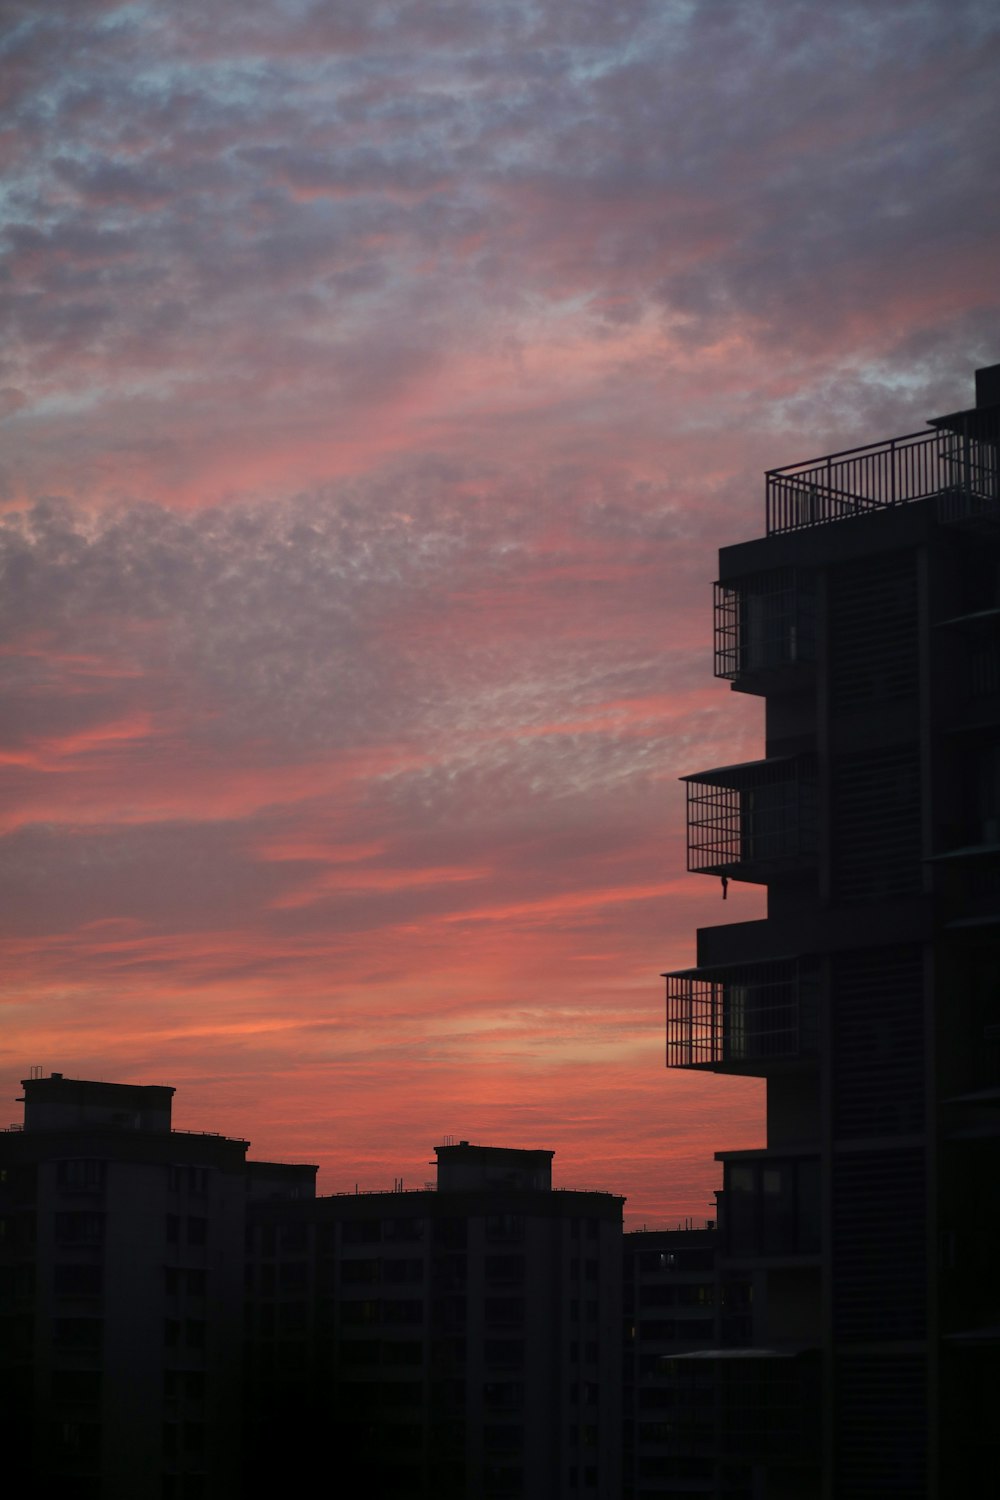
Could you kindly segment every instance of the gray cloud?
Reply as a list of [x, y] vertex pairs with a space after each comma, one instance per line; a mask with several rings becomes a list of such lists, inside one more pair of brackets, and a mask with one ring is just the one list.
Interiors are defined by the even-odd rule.
[[[528, 730], [552, 717], [583, 713], [611, 696], [654, 690], [659, 670], [623, 657], [620, 641], [646, 632], [659, 609], [655, 556], [667, 567], [674, 543], [664, 498], [642, 495], [638, 505], [609, 507], [594, 495], [592, 535], [616, 537], [616, 569], [630, 562], [630, 573], [606, 576], [598, 561], [574, 579], [590, 533], [584, 508], [578, 541], [568, 538], [535, 581], [532, 554], [538, 535], [563, 508], [562, 486], [531, 486], [526, 493], [472, 498], [459, 493], [456, 474], [430, 463], [422, 475], [399, 474], [394, 483], [346, 485], [337, 493], [183, 515], [152, 504], [82, 515], [60, 501], [46, 501], [0, 522], [0, 576], [4, 584], [0, 624], [11, 640], [41, 634], [53, 653], [89, 650], [114, 663], [135, 663], [151, 680], [145, 699], [172, 684], [182, 684], [195, 732], [225, 742], [250, 737], [297, 754], [408, 735], [432, 737], [503, 725]], [[79, 697], [49, 708], [44, 685], [35, 685], [25, 728], [75, 712], [81, 725], [108, 701], [109, 680], [88, 678]], [[134, 704], [137, 686], [128, 678], [120, 688]], [[558, 633], [546, 635], [545, 622], [559, 620]]]
[[[481, 297], [585, 295], [619, 319], [623, 302], [682, 319], [689, 340], [711, 341], [733, 317], [782, 345], [836, 348], [838, 328], [853, 317], [855, 343], [891, 348], [895, 334], [879, 315], [891, 294], [927, 300], [935, 275], [973, 239], [996, 235], [998, 147], [991, 125], [1000, 27], [986, 4], [847, 5], [821, 12], [803, 3], [667, 6], [434, 5], [242, 8], [238, 22], [183, 7], [156, 14], [111, 6], [27, 9], [7, 41], [8, 62], [25, 91], [12, 116], [28, 146], [11, 192], [38, 227], [8, 232], [13, 265], [26, 268], [13, 287], [12, 330], [26, 352], [55, 343], [64, 362], [86, 353], [112, 373], [134, 356], [139, 323], [147, 357], [226, 364], [241, 307], [258, 327], [307, 330], [324, 316], [342, 323], [366, 275], [379, 287], [381, 308], [364, 312], [367, 343], [390, 340], [400, 321], [439, 301], [448, 318], [430, 337], [441, 347], [459, 342]], [[65, 280], [66, 261], [100, 266], [99, 287]], [[170, 323], [155, 314], [166, 296], [188, 333], [179, 348]], [[414, 299], [412, 257], [431, 254]], [[978, 273], [983, 301], [991, 295], [985, 268]], [[335, 337], [326, 356], [335, 371], [339, 355]]]

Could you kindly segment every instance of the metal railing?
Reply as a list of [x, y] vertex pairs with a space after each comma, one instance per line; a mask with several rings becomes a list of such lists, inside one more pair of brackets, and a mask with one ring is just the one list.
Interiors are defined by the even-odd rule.
[[919, 432], [766, 472], [767, 534], [795, 531], [940, 495], [939, 518], [945, 522], [996, 516], [998, 509], [998, 454], [1000, 450], [1000, 420], [995, 413], [971, 411], [954, 418], [954, 426]]
[[791, 667], [815, 660], [815, 590], [813, 577], [792, 568], [779, 568], [714, 585], [714, 675], [734, 682], [753, 673]]
[[708, 1067], [729, 1064], [744, 1064], [803, 1056], [815, 1050], [818, 977], [797, 960], [791, 959], [735, 967], [721, 972], [687, 971], [667, 974], [667, 1067]]
[[768, 874], [815, 856], [818, 845], [817, 771], [815, 757], [804, 756], [721, 768], [683, 778], [687, 788], [687, 869], [692, 872], [766, 879]]

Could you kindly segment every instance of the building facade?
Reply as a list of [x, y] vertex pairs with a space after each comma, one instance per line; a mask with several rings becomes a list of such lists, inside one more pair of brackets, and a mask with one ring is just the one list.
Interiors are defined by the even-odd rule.
[[315, 1166], [247, 1161], [247, 1141], [172, 1129], [172, 1088], [70, 1079], [56, 1073], [24, 1081], [24, 1123], [0, 1132], [0, 1411], [10, 1482], [48, 1500], [249, 1500], [274, 1495], [316, 1466], [351, 1492], [484, 1500], [619, 1500], [621, 1485], [622, 1197], [552, 1188], [552, 1152], [452, 1144], [436, 1147], [437, 1182], [418, 1191], [315, 1196]]
[[287, 1453], [336, 1455], [339, 1478], [377, 1493], [467, 1500], [619, 1500], [621, 1481], [621, 1196], [552, 1189], [550, 1152], [461, 1144], [437, 1146], [437, 1189], [334, 1195], [306, 1203], [261, 1203], [251, 1211], [248, 1241], [248, 1347], [251, 1465], [261, 1495], [269, 1494], [287, 1468]]
[[704, 1227], [669, 1230], [637, 1230], [623, 1236], [623, 1297], [624, 1327], [623, 1404], [625, 1420], [623, 1443], [623, 1500], [693, 1500], [714, 1495], [715, 1463], [705, 1448], [715, 1437], [714, 1390], [677, 1378], [678, 1357], [719, 1344], [720, 1301], [717, 1276], [718, 1235], [713, 1221]]
[[[990, 1268], [997, 1249], [1000, 1120], [1000, 365], [977, 372], [975, 407], [930, 422], [928, 430], [767, 474], [767, 536], [722, 550], [715, 602], [715, 672], [736, 690], [765, 697], [765, 757], [688, 775], [688, 869], [767, 885], [767, 919], [699, 930], [695, 968], [668, 975], [668, 1066], [761, 1076], [767, 1080], [767, 1148], [720, 1154], [724, 1175], [719, 1234], [723, 1345], [708, 1367], [721, 1417], [719, 1494], [921, 1500], [966, 1492], [978, 1472], [996, 1472], [997, 1441], [985, 1393], [997, 1389], [1000, 1294]], [[812, 1449], [781, 1434], [783, 1391], [804, 1433], [814, 1401], [818, 1435]], [[768, 1409], [751, 1421], [754, 1400]]]
[[172, 1088], [68, 1079], [57, 1073], [24, 1081], [24, 1125], [0, 1132], [0, 1415], [6, 1428], [5, 1471], [27, 1493], [69, 1500], [230, 1500], [241, 1493], [242, 1371], [245, 1224], [248, 1201], [314, 1193], [316, 1167], [246, 1162], [247, 1141], [171, 1129]]

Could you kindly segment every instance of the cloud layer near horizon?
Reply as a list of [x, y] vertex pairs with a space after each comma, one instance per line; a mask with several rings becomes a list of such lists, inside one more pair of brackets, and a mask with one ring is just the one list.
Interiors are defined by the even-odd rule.
[[715, 547], [759, 532], [761, 468], [917, 427], [925, 416], [969, 404], [972, 368], [998, 358], [996, 90], [1000, 29], [993, 6], [975, 3], [754, 4], [306, 3], [165, 7], [95, 3], [5, 6], [0, 381], [6, 806], [0, 848], [7, 969], [3, 1063], [12, 1087], [33, 1060], [82, 1074], [178, 1083], [186, 1123], [252, 1134], [256, 1152], [323, 1160], [328, 1188], [395, 1178], [445, 1133], [556, 1147], [561, 1179], [626, 1190], [639, 1220], [706, 1211], [714, 1148], [752, 1144], [761, 1134], [759, 1085], [663, 1073], [659, 970], [691, 961], [695, 925], [759, 914], [760, 894], [737, 888], [720, 914], [717, 889], [685, 876], [679, 773], [759, 753], [760, 707], [712, 683], [707, 645]]

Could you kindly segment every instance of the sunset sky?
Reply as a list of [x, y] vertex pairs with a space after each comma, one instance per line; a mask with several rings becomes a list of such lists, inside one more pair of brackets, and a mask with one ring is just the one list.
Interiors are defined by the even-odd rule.
[[693, 963], [695, 927], [763, 915], [762, 891], [685, 875], [682, 773], [761, 754], [762, 706], [711, 677], [711, 589], [718, 547], [762, 532], [764, 468], [920, 428], [925, 418], [971, 404], [973, 368], [1000, 361], [1000, 8], [990, 0], [245, 0], [241, 1], [0, 0], [2, 646], [2, 1124], [32, 1063], [73, 1076], [176, 1085], [175, 1123], [251, 1137], [253, 1156], [320, 1162], [320, 1191], [423, 1183], [442, 1137], [554, 1149], [557, 1183], [625, 1192], [633, 1225], [711, 1214], [715, 1150], [763, 1143], [763, 1084], [664, 1070], [662, 970]]

